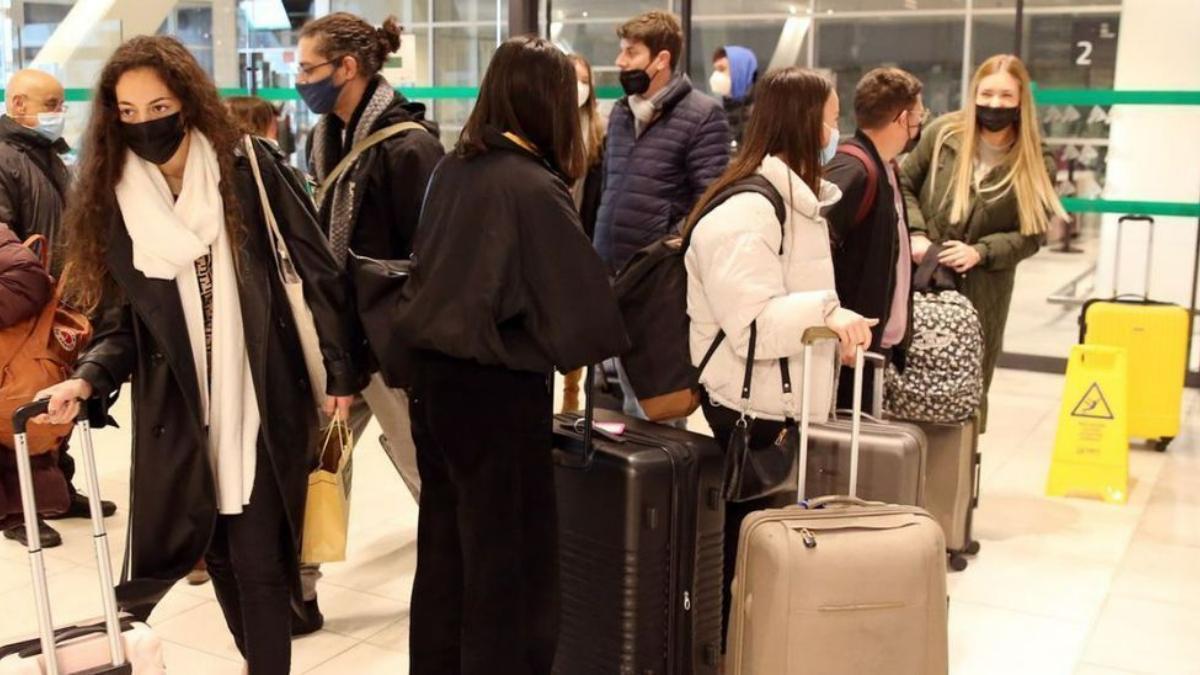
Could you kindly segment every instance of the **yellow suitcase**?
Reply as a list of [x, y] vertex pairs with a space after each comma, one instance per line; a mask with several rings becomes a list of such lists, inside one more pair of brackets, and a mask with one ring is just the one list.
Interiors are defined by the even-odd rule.
[[1092, 300], [1085, 304], [1080, 318], [1081, 342], [1085, 344], [1123, 347], [1127, 350], [1129, 419], [1128, 430], [1130, 437], [1152, 440], [1158, 450], [1163, 451], [1178, 433], [1181, 425], [1181, 407], [1187, 369], [1187, 354], [1190, 311], [1177, 305], [1138, 298], [1134, 299], [1117, 298], [1110, 300]]

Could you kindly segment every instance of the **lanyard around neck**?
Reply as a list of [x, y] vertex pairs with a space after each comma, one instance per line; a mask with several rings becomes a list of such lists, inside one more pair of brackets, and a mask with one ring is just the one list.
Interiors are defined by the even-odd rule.
[[502, 134], [506, 138], [532, 154], [540, 156], [540, 153], [536, 146], [512, 132], [507, 132], [507, 131]]

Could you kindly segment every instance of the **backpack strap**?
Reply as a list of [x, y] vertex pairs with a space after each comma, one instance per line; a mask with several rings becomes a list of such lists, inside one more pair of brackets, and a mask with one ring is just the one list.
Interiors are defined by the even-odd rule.
[[874, 206], [878, 192], [879, 174], [878, 169], [874, 160], [864, 148], [852, 143], [845, 143], [838, 146], [837, 153], [852, 157], [861, 162], [866, 170], [866, 185], [864, 195], [855, 216], [855, 225], [861, 224], [867, 217]]
[[336, 184], [341, 175], [350, 168], [364, 151], [394, 136], [406, 131], [428, 131], [423, 125], [413, 121], [405, 121], [377, 130], [352, 147], [350, 151], [342, 158], [330, 173], [317, 187], [315, 198], [316, 204], [322, 204], [327, 191]]
[[[731, 184], [715, 195], [707, 204], [695, 220], [697, 223], [706, 216], [733, 196], [745, 193], [753, 193], [761, 195], [770, 201], [775, 212], [776, 217], [780, 225], [781, 239], [779, 254], [783, 254], [783, 230], [787, 215], [787, 206], [783, 197], [767, 178], [759, 174], [753, 174]], [[683, 245], [685, 249], [690, 242], [690, 232]]]

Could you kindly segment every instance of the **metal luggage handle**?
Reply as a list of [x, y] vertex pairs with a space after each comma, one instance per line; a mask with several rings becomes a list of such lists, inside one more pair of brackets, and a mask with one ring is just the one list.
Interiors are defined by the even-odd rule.
[[805, 502], [806, 507], [810, 509], [816, 509], [831, 506], [873, 506], [883, 504], [883, 502], [871, 501], [852, 496], [836, 495], [830, 495], [817, 498]]
[[1150, 285], [1152, 274], [1151, 264], [1153, 260], [1155, 219], [1149, 215], [1131, 214], [1120, 216], [1117, 225], [1117, 238], [1114, 256], [1112, 283], [1112, 295], [1117, 296], [1119, 292], [1121, 249], [1125, 221], [1144, 222], [1148, 224], [1147, 252], [1146, 257], [1143, 293], [1140, 298], [1148, 300], [1150, 295]]
[[[804, 332], [803, 372], [799, 445], [800, 449], [799, 466], [797, 472], [797, 501], [802, 505], [806, 503], [806, 487], [810, 434], [812, 355], [813, 343], [822, 340], [837, 339], [837, 335], [827, 328], [810, 328]], [[851, 437], [851, 454], [848, 498], [856, 498], [859, 468], [861, 426], [863, 413], [862, 406], [863, 374], [868, 353], [860, 346], [856, 346], [855, 356]]]
[[[36, 417], [49, 412], [49, 399], [41, 399], [20, 407], [13, 414], [15, 452], [36, 607], [39, 626], [39, 639], [46, 675], [57, 675], [61, 672], [59, 667], [43, 552], [40, 545], [40, 534], [29, 453], [27, 431], [29, 423]], [[101, 497], [91, 434], [90, 421], [86, 405], [82, 405], [75, 422], [81, 446], [86, 485], [90, 499], [90, 510], [97, 567], [100, 580], [104, 619], [112, 666], [119, 667], [126, 664], [125, 650], [121, 638], [122, 632], [115, 594], [115, 588], [106, 532], [103, 520]]]

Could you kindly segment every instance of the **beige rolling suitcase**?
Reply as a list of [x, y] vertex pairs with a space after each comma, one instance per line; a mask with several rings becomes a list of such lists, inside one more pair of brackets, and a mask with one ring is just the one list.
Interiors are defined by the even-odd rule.
[[[850, 495], [819, 498], [790, 507], [751, 514], [742, 525], [733, 594], [725, 672], [730, 675], [947, 675], [948, 669], [946, 567], [945, 543], [940, 525], [923, 508], [862, 501], [855, 497], [862, 406], [855, 406], [851, 447]], [[800, 467], [805, 467], [808, 459], [809, 382], [805, 379], [802, 392]], [[811, 344], [830, 335], [822, 328], [806, 332], [805, 373], [811, 373]], [[855, 376], [855, 401], [861, 401], [863, 355], [860, 351]], [[798, 493], [803, 501], [806, 471], [798, 471]]]

